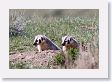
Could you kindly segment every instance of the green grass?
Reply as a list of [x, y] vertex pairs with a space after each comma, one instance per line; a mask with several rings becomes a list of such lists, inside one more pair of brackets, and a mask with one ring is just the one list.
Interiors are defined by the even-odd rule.
[[[85, 42], [91, 42], [94, 35], [97, 34], [96, 36], [98, 39], [98, 25], [99, 21], [97, 17], [92, 18], [84, 17], [57, 17], [51, 18], [35, 17], [31, 17], [33, 18], [29, 19], [24, 23], [26, 23], [26, 27], [25, 25], [22, 35], [12, 36], [10, 37], [9, 41], [10, 47], [9, 45], [10, 49], [9, 47], [10, 52], [17, 51], [22, 52], [20, 51], [25, 51], [32, 50], [36, 47], [33, 46], [33, 42], [35, 35], [42, 34], [46, 35], [49, 38], [53, 41], [60, 47], [61, 47], [61, 37], [65, 35], [70, 35], [75, 36], [78, 42], [84, 41]], [[88, 29], [91, 27], [96, 27], [96, 29]], [[31, 22], [26, 22], [29, 21]], [[83, 28], [86, 27], [88, 28]]]

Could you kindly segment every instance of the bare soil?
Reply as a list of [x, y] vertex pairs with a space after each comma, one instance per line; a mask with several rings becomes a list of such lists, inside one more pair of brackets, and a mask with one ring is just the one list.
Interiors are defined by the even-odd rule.
[[[62, 51], [60, 50], [55, 50], [57, 51], [52, 50], [42, 51], [43, 52], [33, 51], [29, 51], [21, 53], [10, 53], [9, 58], [10, 63], [11, 63], [9, 67], [12, 69], [19, 69], [16, 65], [16, 67], [13, 66], [15, 65], [22, 62], [22, 64], [26, 65], [24, 66], [26, 67], [20, 69], [23, 69], [27, 68], [30, 69], [66, 69], [65, 65], [66, 67], [67, 65], [67, 69], [98, 69], [99, 67], [99, 49], [97, 48], [94, 49], [94, 51], [92, 47], [91, 49], [91, 44], [87, 44], [87, 45], [83, 47], [81, 45], [80, 49], [79, 54], [76, 60], [74, 61], [71, 60], [70, 62], [71, 62], [70, 64], [66, 65], [65, 64], [61, 65], [57, 64], [54, 60], [56, 55], [59, 53], [63, 54], [62, 53]], [[11, 67], [12, 66], [14, 67]]]

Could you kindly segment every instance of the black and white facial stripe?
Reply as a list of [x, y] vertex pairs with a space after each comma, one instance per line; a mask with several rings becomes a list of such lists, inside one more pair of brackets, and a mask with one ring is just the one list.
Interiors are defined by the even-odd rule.
[[62, 46], [64, 46], [71, 43], [73, 38], [69, 36], [65, 36], [63, 37], [62, 38]]
[[62, 37], [62, 46], [65, 46], [69, 44], [76, 44], [77, 45], [78, 44], [74, 37], [70, 36], [66, 36]]
[[36, 36], [35, 35], [34, 44], [32, 44], [36, 46], [39, 45], [41, 43], [42, 43], [43, 40], [45, 40], [44, 36], [40, 35]]

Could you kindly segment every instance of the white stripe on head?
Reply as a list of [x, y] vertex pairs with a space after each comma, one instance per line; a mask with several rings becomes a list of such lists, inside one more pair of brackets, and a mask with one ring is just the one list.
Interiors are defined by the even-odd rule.
[[62, 36], [62, 43], [64, 43], [64, 42], [68, 36], [64, 36], [63, 38]]
[[41, 41], [41, 38], [45, 38], [45, 36], [43, 35], [39, 35], [35, 36], [34, 42], [35, 41], [40, 39]]

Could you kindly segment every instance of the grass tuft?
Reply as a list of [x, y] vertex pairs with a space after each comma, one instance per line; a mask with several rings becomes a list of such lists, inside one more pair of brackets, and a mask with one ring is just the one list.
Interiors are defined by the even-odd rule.
[[65, 60], [64, 61], [64, 56], [60, 54], [57, 54], [55, 57], [54, 61], [59, 65], [63, 65]]
[[30, 69], [29, 65], [30, 67], [30, 65], [23, 62], [19, 62], [14, 64], [11, 62], [9, 62], [9, 68], [12, 69]]
[[79, 49], [75, 48], [71, 48], [68, 50], [68, 54], [69, 56], [72, 60], [76, 60], [76, 58], [77, 58], [79, 53]]

